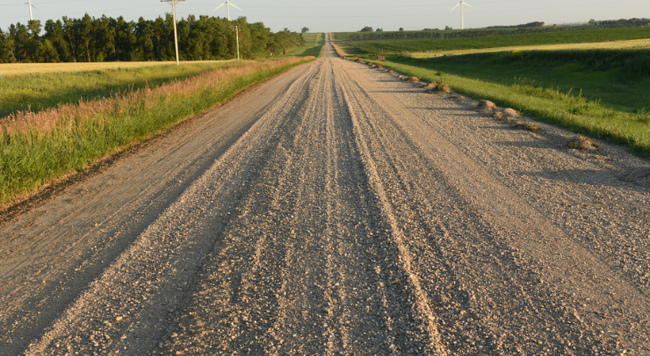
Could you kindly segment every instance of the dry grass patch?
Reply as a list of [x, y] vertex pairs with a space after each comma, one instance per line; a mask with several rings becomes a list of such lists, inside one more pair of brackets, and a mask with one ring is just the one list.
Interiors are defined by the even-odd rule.
[[427, 90], [434, 90], [437, 86], [437, 82], [433, 81], [424, 86], [424, 89]]
[[410, 82], [419, 82], [420, 78], [421, 77], [417, 77], [411, 76], [412, 77], [408, 77], [407, 81]]
[[451, 89], [448, 83], [444, 82], [440, 82], [436, 87], [434, 91], [437, 93], [439, 93], [446, 94], [451, 93]]
[[479, 108], [481, 112], [485, 113], [487, 112], [496, 110], [497, 108], [496, 103], [495, 105], [492, 101], [486, 100], [481, 100], [477, 106], [477, 108]]
[[501, 112], [500, 112], [496, 111], [498, 112], [494, 112], [491, 117], [499, 121], [509, 123], [511, 122], [511, 119], [507, 117]]
[[575, 149], [582, 151], [596, 151], [600, 149], [600, 145], [592, 140], [581, 135], [579, 135], [569, 142], [566, 147], [568, 148]]
[[511, 108], [507, 108], [503, 110], [504, 115], [510, 118], [516, 118], [520, 116], [520, 114], [515, 110]]
[[525, 122], [519, 121], [514, 124], [513, 127], [525, 130], [532, 132], [536, 132], [540, 130], [541, 128], [540, 124], [529, 122]]

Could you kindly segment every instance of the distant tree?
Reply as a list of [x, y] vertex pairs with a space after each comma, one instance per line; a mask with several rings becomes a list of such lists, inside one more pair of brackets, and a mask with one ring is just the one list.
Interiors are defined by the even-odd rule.
[[[7, 31], [0, 30], [0, 63], [23, 62], [62, 62], [139, 61], [169, 60], [174, 59], [173, 19], [170, 13], [155, 20], [146, 20], [142, 17], [135, 21], [126, 21], [123, 17], [113, 18], [104, 16], [95, 18], [86, 14], [82, 18], [76, 19], [64, 17], [58, 21], [48, 20], [44, 27], [45, 33], [41, 35], [42, 26], [39, 20], [30, 21], [27, 25], [18, 23], [10, 25]], [[277, 33], [273, 33], [262, 23], [248, 23], [245, 16], [233, 21], [221, 18], [189, 15], [186, 19], [181, 18], [178, 22], [179, 53], [182, 60], [198, 60], [231, 59], [236, 55], [236, 35], [233, 28], [236, 24], [239, 28], [240, 50], [242, 58], [263, 58], [272, 53], [286, 53], [289, 49], [304, 46], [304, 38], [300, 33], [292, 32], [287, 28]], [[310, 31], [306, 27], [303, 32]]]
[[373, 32], [373, 28], [369, 26], [366, 26], [359, 31], [361, 32]]
[[593, 25], [592, 26], [596, 25], [596, 23], [595, 19], [591, 19], [589, 22], [589, 25]]
[[378, 28], [374, 31], [377, 32], [383, 32], [383, 28]]
[[452, 30], [453, 28], [449, 26], [445, 26], [445, 30]]
[[401, 26], [399, 29], [400, 32], [403, 32], [404, 30], [403, 26], [402, 28]]
[[306, 33], [310, 31], [308, 27], [303, 27], [301, 31], [302, 33]]

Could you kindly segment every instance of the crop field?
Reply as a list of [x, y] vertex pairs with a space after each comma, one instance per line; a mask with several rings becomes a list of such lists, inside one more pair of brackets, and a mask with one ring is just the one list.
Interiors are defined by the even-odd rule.
[[[404, 36], [404, 38], [411, 36], [419, 35], [426, 36], [432, 34], [439, 33], [443, 35], [453, 33], [465, 31], [463, 30], [454, 29], [450, 30], [431, 30], [407, 31], [409, 30], [401, 31], [366, 32], [334, 32], [331, 37], [332, 41], [347, 41], [356, 36], [366, 37], [385, 36], [387, 39], [396, 36]], [[476, 30], [488, 34], [492, 32], [501, 31], [512, 32], [517, 31], [517, 28], [496, 28], [494, 29], [482, 29]], [[369, 40], [364, 38], [363, 40]]]
[[629, 28], [598, 30], [589, 30], [545, 33], [521, 34], [487, 36], [481, 37], [414, 40], [395, 40], [363, 41], [347, 42], [352, 46], [367, 53], [389, 53], [422, 52], [456, 51], [517, 46], [528, 46], [551, 45], [582, 43], [590, 43], [629, 40], [640, 40], [650, 38], [650, 27], [643, 28]]
[[481, 53], [509, 52], [516, 51], [548, 51], [571, 50], [592, 50], [596, 49], [613, 50], [625, 50], [650, 49], [650, 38], [644, 39], [615, 41], [599, 42], [555, 44], [547, 45], [513, 46], [491, 48], [456, 50], [449, 50], [430, 52], [409, 52], [411, 58], [429, 58], [445, 56]]
[[[5, 79], [17, 76], [22, 76], [31, 74], [38, 75], [53, 73], [60, 73], [81, 72], [111, 70], [136, 69], [138, 68], [176, 65], [175, 61], [162, 61], [158, 62], [152, 61], [144, 62], [88, 62], [66, 63], [4, 63], [0, 64], [0, 78]], [[181, 65], [193, 65], [198, 64], [213, 65], [222, 65], [228, 62], [232, 62], [235, 60], [226, 60], [222, 61], [181, 61]]]

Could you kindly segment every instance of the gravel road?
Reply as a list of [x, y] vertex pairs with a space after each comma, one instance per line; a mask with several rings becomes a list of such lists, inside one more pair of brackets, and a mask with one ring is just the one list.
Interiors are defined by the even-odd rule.
[[338, 58], [328, 44], [321, 59], [291, 70], [240, 95], [211, 112], [183, 124], [85, 180], [5, 222], [0, 227], [0, 355], [206, 355], [261, 354], [322, 355], [650, 355], [650, 162], [632, 156], [620, 147], [604, 144], [595, 154], [565, 148], [575, 135], [540, 123], [541, 131], [529, 132], [476, 111], [477, 101], [461, 96], [427, 94], [418, 84], [399, 80], [399, 75]]

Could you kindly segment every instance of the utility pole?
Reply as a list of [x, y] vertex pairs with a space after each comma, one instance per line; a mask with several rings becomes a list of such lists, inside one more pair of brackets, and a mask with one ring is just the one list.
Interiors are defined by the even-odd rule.
[[176, 62], [178, 66], [180, 64], [179, 59], [178, 43], [177, 36], [177, 26], [176, 15], [175, 4], [180, 1], [186, 1], [184, 0], [161, 0], [161, 2], [171, 2], [172, 4], [173, 15], [174, 29], [175, 50], [176, 58]]
[[236, 25], [235, 29], [236, 33], [236, 37], [237, 51], [237, 60], [240, 60], [239, 44], [238, 35], [238, 26]]

